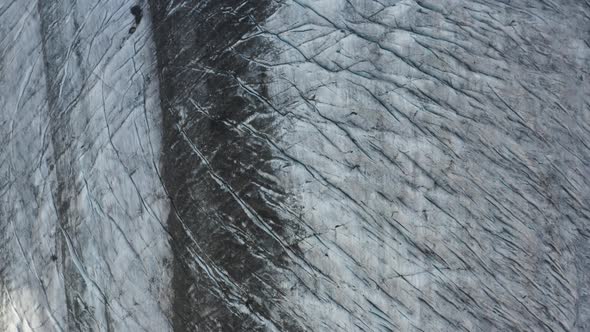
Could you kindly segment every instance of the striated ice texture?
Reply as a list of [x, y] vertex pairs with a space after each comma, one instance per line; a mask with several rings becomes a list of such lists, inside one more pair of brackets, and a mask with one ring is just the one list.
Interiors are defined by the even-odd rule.
[[0, 331], [590, 331], [590, 2], [586, 0], [30, 0], [0, 0]]
[[0, 156], [0, 267], [0, 331], [162, 331], [170, 328], [171, 273], [168, 266], [172, 258], [166, 228], [169, 204], [159, 178], [162, 135], [158, 85], [149, 17], [141, 23], [144, 29], [131, 36], [125, 27], [131, 22], [128, 5], [117, 1], [17, 1], [0, 1], [0, 76], [0, 133], [2, 142]]

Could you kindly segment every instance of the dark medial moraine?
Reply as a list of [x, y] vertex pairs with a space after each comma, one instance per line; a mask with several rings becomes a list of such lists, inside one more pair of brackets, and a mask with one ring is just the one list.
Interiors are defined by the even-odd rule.
[[[237, 52], [261, 52], [265, 48], [253, 39], [234, 50], [230, 47], [273, 12], [269, 1], [202, 1], [181, 6], [170, 13], [168, 1], [151, 0], [150, 5], [153, 16], [157, 55], [164, 129], [163, 160], [163, 179], [172, 204], [168, 225], [172, 235], [171, 246], [174, 252], [173, 301], [174, 331], [191, 331], [195, 329], [229, 331], [264, 331], [270, 323], [282, 330], [297, 331], [301, 329], [286, 312], [271, 316], [271, 309], [276, 312], [281, 291], [274, 276], [283, 269], [284, 248], [270, 233], [284, 235], [291, 226], [279, 218], [268, 203], [276, 204], [282, 191], [279, 185], [259, 176], [257, 171], [272, 173], [270, 163], [273, 158], [265, 141], [235, 129], [236, 125], [255, 113], [260, 119], [250, 123], [261, 133], [272, 133], [271, 114], [264, 103], [244, 92], [238, 84], [238, 79], [258, 85], [260, 94], [265, 94], [265, 69], [252, 65]], [[269, 225], [271, 230], [262, 230], [250, 216], [255, 215]], [[263, 197], [260, 187], [279, 193], [278, 197]], [[180, 112], [186, 112], [186, 119], [182, 119]], [[230, 12], [223, 8], [237, 8]]]

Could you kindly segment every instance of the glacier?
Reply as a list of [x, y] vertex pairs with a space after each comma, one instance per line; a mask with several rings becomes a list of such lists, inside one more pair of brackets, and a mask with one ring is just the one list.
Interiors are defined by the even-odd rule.
[[586, 0], [201, 0], [2, 0], [0, 10], [0, 331], [590, 331], [590, 2]]

